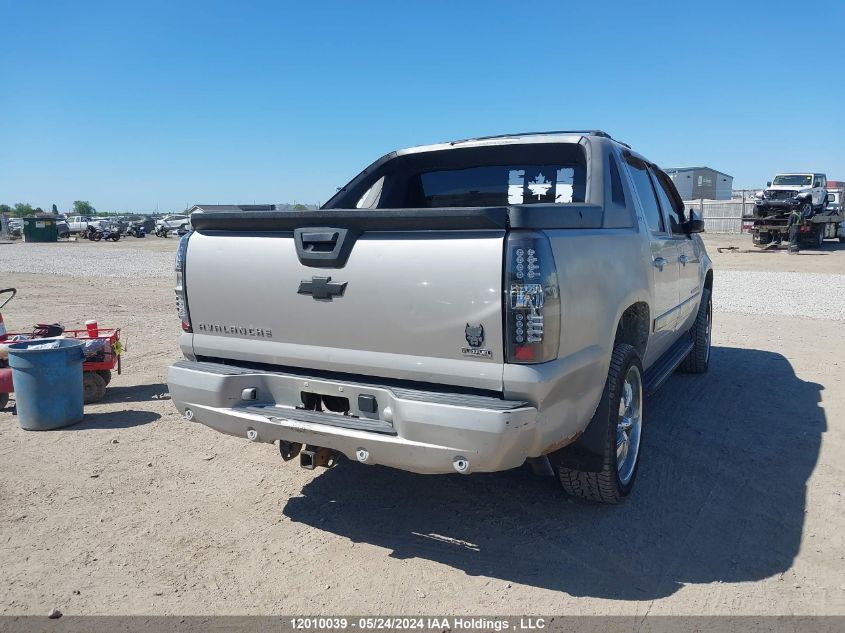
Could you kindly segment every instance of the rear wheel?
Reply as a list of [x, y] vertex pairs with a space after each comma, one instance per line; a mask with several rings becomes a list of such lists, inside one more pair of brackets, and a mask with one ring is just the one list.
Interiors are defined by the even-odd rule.
[[711, 291], [706, 288], [703, 292], [696, 319], [689, 333], [693, 341], [693, 348], [679, 366], [680, 371], [686, 373], [705, 373], [709, 366], [709, 359], [711, 346], [712, 326], [712, 306]]
[[639, 355], [631, 345], [619, 344], [614, 349], [606, 383], [601, 400], [590, 424], [601, 430], [602, 454], [597, 471], [572, 468], [565, 465], [565, 448], [549, 458], [556, 465], [556, 470], [564, 490], [571, 496], [604, 503], [619, 503], [631, 492], [638, 471], [643, 417], [643, 372]]
[[106, 386], [109, 384], [112, 378], [112, 372], [109, 370], [98, 370], [96, 373], [102, 377]]
[[97, 372], [91, 371], [83, 372], [84, 403], [87, 404], [101, 401], [105, 393], [106, 387], [106, 383], [102, 376]]

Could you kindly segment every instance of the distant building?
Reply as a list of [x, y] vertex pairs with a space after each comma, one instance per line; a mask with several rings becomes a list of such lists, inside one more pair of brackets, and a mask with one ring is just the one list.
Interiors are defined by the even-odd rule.
[[685, 167], [681, 168], [669, 168], [664, 170], [673, 181], [680, 195], [683, 200], [696, 200], [701, 199], [724, 200], [731, 200], [733, 177], [708, 167]]

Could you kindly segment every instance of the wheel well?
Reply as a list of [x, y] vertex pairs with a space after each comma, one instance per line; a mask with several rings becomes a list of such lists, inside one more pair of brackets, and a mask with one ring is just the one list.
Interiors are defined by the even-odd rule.
[[648, 305], [644, 302], [637, 302], [626, 309], [623, 313], [618, 324], [614, 344], [625, 343], [632, 345], [640, 356], [642, 358], [645, 352], [650, 328], [650, 315]]

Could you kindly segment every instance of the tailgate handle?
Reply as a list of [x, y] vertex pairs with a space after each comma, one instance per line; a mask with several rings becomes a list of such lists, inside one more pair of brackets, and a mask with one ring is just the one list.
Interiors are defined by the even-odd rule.
[[302, 232], [302, 242], [303, 248], [307, 251], [332, 252], [338, 239], [338, 234], [336, 230], [332, 232]]
[[361, 232], [353, 229], [324, 227], [294, 229], [294, 240], [298, 258], [303, 265], [312, 267], [329, 268], [341, 268], [345, 265], [354, 244]]

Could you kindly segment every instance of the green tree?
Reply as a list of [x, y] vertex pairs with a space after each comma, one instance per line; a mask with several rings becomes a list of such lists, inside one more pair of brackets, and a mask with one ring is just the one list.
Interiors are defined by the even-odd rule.
[[16, 203], [14, 206], [14, 214], [19, 217], [30, 215], [33, 213], [33, 207], [28, 203]]
[[58, 210], [56, 204], [52, 204], [52, 208], [51, 210], [53, 215], [58, 215]]
[[12, 214], [14, 209], [10, 206], [6, 204], [0, 204], [0, 214]]
[[73, 211], [75, 215], [91, 215], [95, 213], [96, 209], [87, 201], [82, 201], [78, 200], [73, 202]]
[[297, 203], [293, 206], [292, 210], [297, 211], [303, 211], [308, 209], [307, 205]]

